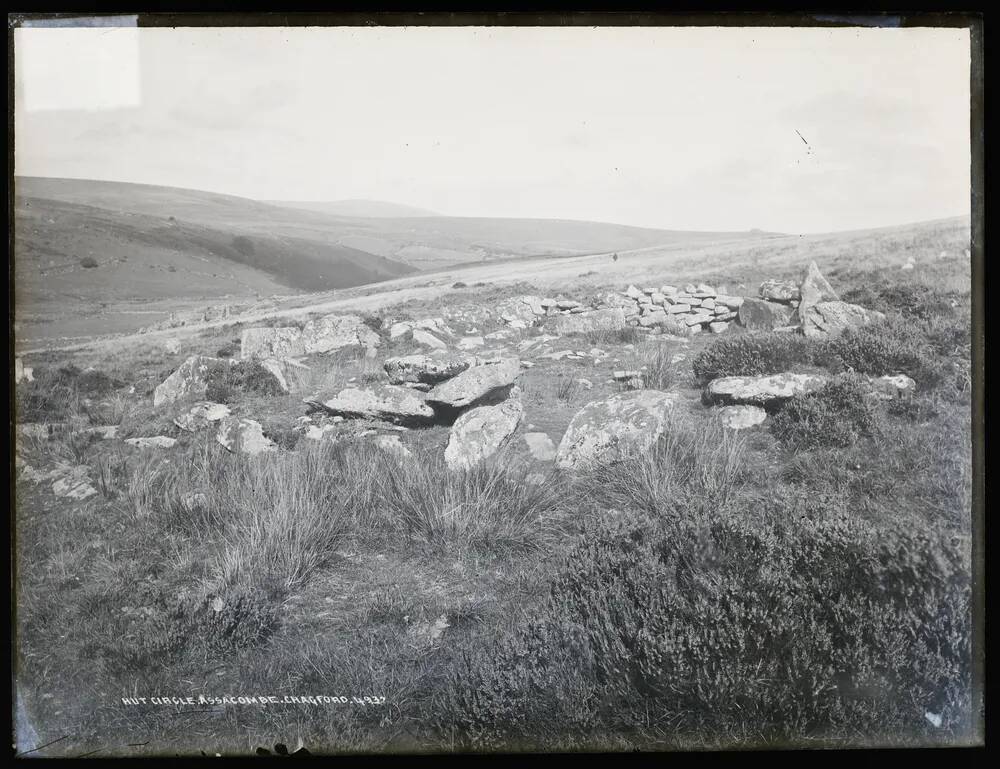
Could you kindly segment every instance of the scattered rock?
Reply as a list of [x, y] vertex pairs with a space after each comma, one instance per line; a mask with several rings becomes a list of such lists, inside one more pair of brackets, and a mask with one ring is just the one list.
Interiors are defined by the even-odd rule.
[[539, 461], [550, 461], [554, 459], [556, 452], [556, 447], [554, 443], [546, 433], [540, 432], [529, 432], [524, 434], [524, 440], [532, 457]]
[[354, 315], [329, 315], [310, 321], [303, 328], [301, 335], [302, 347], [305, 354], [321, 354], [352, 346], [362, 346], [368, 348], [377, 348], [381, 341], [379, 335], [366, 325], [361, 317]]
[[459, 408], [471, 405], [487, 397], [497, 395], [506, 388], [511, 386], [521, 371], [520, 360], [515, 357], [501, 359], [494, 363], [487, 363], [470, 367], [453, 378], [435, 386], [427, 395], [427, 402], [453, 408]]
[[557, 450], [556, 463], [561, 468], [581, 468], [593, 463], [614, 460], [624, 450], [642, 451], [653, 445], [665, 428], [668, 417], [676, 402], [677, 395], [653, 390], [642, 390], [610, 396], [606, 399], [591, 402], [575, 415]]
[[891, 400], [912, 395], [916, 390], [916, 382], [909, 376], [901, 374], [899, 375], [887, 375], [873, 379], [871, 382], [873, 395], [884, 400]]
[[204, 401], [193, 406], [190, 410], [174, 419], [174, 424], [188, 432], [195, 432], [207, 428], [211, 423], [219, 421], [229, 416], [231, 412], [228, 406], [210, 401]]
[[704, 390], [702, 398], [706, 405], [749, 405], [766, 406], [780, 402], [797, 395], [815, 391], [823, 387], [828, 380], [825, 376], [806, 374], [782, 373], [776, 375], [756, 377], [724, 377], [711, 381]]
[[411, 323], [403, 322], [398, 322], [391, 325], [389, 334], [391, 339], [393, 340], [404, 336], [412, 330], [413, 326]]
[[739, 322], [748, 329], [757, 330], [774, 330], [775, 328], [788, 325], [794, 310], [787, 305], [776, 302], [750, 298], [746, 298], [739, 308], [738, 313]]
[[447, 348], [447, 344], [429, 332], [419, 328], [412, 329], [412, 337], [413, 341], [421, 345], [433, 348], [434, 349], [443, 350]]
[[715, 299], [716, 305], [723, 305], [732, 310], [738, 310], [744, 302], [744, 298], [742, 297], [729, 296], [725, 295], [718, 295]]
[[747, 405], [740, 405], [736, 406], [726, 406], [718, 409], [718, 416], [724, 427], [735, 430], [746, 429], [761, 424], [767, 417], [766, 411], [759, 406]]
[[169, 339], [164, 342], [164, 350], [167, 354], [174, 355], [179, 354], [181, 350], [181, 342], [177, 339]]
[[810, 306], [803, 312], [800, 307], [801, 328], [806, 337], [828, 337], [837, 335], [847, 328], [863, 326], [886, 317], [880, 312], [869, 310], [861, 306], [839, 301], [828, 301], [816, 303]]
[[465, 336], [460, 339], [456, 345], [459, 350], [473, 350], [485, 345], [485, 339], [481, 336]]
[[708, 326], [710, 331], [715, 334], [722, 333], [728, 329], [729, 325], [728, 322], [720, 321], [709, 322]]
[[166, 436], [152, 436], [150, 437], [143, 437], [127, 439], [124, 442], [134, 447], [142, 449], [153, 448], [161, 449], [166, 448], [171, 448], [177, 443], [176, 439]]
[[499, 405], [474, 408], [462, 414], [452, 426], [449, 441], [445, 451], [445, 460], [450, 469], [462, 469], [471, 467], [492, 455], [506, 442], [515, 431], [523, 416], [523, 406], [519, 398], [510, 398]]
[[289, 384], [285, 376], [285, 368], [280, 360], [269, 358], [258, 361], [262, 368], [271, 374], [277, 384], [279, 389], [286, 394], [290, 392]]
[[259, 422], [248, 418], [227, 417], [220, 421], [216, 441], [232, 453], [242, 453], [252, 456], [267, 452], [277, 451], [278, 445], [263, 435], [263, 429]]
[[33, 381], [33, 369], [29, 367], [24, 367], [21, 358], [15, 358], [15, 383], [19, 383], [22, 381]]
[[117, 437], [118, 430], [118, 426], [114, 425], [106, 425], [104, 426], [96, 426], [85, 428], [80, 431], [85, 434], [103, 440], [113, 439]]
[[316, 441], [335, 441], [340, 429], [334, 424], [326, 424], [324, 425], [312, 425], [308, 426], [304, 434], [305, 438]]
[[78, 476], [68, 476], [55, 481], [52, 487], [53, 494], [58, 497], [67, 498], [75, 500], [83, 500], [88, 498], [97, 494], [98, 492], [85, 478]]
[[777, 302], [787, 303], [801, 298], [799, 286], [792, 281], [778, 280], [767, 280], [762, 283], [759, 288], [759, 295], [761, 299]]
[[162, 383], [155, 388], [153, 402], [155, 407], [187, 398], [204, 398], [207, 390], [209, 374], [219, 369], [228, 369], [232, 364], [231, 360], [196, 355], [188, 358]]
[[381, 435], [376, 438], [374, 442], [376, 446], [383, 450], [400, 458], [407, 458], [412, 456], [412, 452], [402, 444], [400, 437], [397, 435]]
[[208, 508], [209, 500], [207, 495], [202, 492], [189, 492], [181, 495], [181, 504], [188, 511], [193, 512], [199, 510], [204, 510]]
[[383, 366], [391, 384], [415, 383], [436, 384], [451, 378], [467, 369], [476, 362], [475, 356], [440, 352], [434, 352], [426, 354], [417, 354], [386, 359]]
[[534, 324], [537, 317], [546, 315], [546, 308], [541, 297], [527, 295], [516, 297], [502, 301], [497, 307], [496, 311], [504, 321], [510, 325], [517, 324], [521, 327], [526, 327]]
[[241, 335], [241, 358], [245, 360], [254, 358], [277, 359], [302, 355], [304, 351], [304, 344], [302, 338], [302, 333], [297, 327], [260, 327], [244, 329]]

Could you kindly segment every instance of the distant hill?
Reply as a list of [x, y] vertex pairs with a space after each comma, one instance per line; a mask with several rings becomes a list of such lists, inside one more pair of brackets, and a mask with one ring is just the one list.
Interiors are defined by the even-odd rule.
[[[248, 218], [265, 215], [269, 207], [248, 200], [246, 209], [229, 200], [165, 195], [160, 190], [146, 198], [132, 198], [128, 207], [155, 206], [151, 201], [158, 200], [162, 210], [158, 215], [125, 210], [112, 195], [98, 194], [90, 198], [109, 207], [24, 195], [33, 185], [15, 184], [15, 287], [18, 299], [29, 303], [62, 297], [91, 300], [198, 298], [284, 294], [358, 286], [415, 273], [415, 267], [341, 244], [333, 237], [306, 232], [291, 234], [246, 225]], [[71, 186], [62, 197], [84, 199]]]
[[272, 205], [308, 210], [338, 216], [356, 218], [394, 218], [436, 216], [441, 215], [428, 210], [396, 203], [374, 200], [352, 199], [329, 202], [301, 201], [263, 201]]
[[[40, 198], [107, 209], [116, 215], [139, 214], [165, 219], [171, 216], [181, 222], [263, 239], [292, 238], [336, 249], [349, 249], [348, 254], [360, 252], [423, 271], [444, 269], [457, 265], [541, 257], [581, 255], [671, 245], [691, 245], [773, 237], [767, 233], [671, 231], [589, 221], [429, 216], [346, 216], [284, 204], [278, 205], [239, 197], [186, 189], [103, 181], [21, 177], [15, 178], [15, 191], [19, 196]], [[371, 278], [401, 269], [384, 262]], [[344, 281], [366, 278], [345, 272]], [[288, 285], [306, 288], [273, 273]], [[324, 285], [309, 285], [319, 291]]]

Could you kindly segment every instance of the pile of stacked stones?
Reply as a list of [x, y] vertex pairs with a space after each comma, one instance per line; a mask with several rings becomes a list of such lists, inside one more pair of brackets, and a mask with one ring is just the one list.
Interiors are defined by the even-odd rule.
[[633, 285], [623, 292], [610, 292], [598, 297], [594, 307], [588, 307], [575, 300], [559, 298], [555, 299], [526, 295], [506, 300], [497, 308], [499, 316], [509, 328], [521, 329], [542, 323], [556, 333], [569, 333], [628, 326], [652, 329], [657, 328], [677, 335], [689, 335], [703, 331], [718, 333], [725, 331], [730, 323], [738, 319], [738, 310], [743, 301], [742, 297], [726, 295], [724, 291], [705, 284], [680, 287], [668, 286], [640, 289]]
[[522, 295], [505, 300], [498, 305], [496, 309], [497, 314], [508, 328], [521, 329], [526, 328], [553, 316], [567, 315], [584, 313], [591, 309], [574, 300], [563, 298], [552, 298], [529, 295]]
[[672, 333], [691, 334], [706, 331], [713, 333], [721, 333], [727, 329], [730, 323], [738, 318], [738, 312], [744, 298], [725, 294], [725, 290], [702, 283], [695, 285], [689, 284], [680, 289], [674, 286], [666, 285], [656, 288], [647, 287], [640, 289], [633, 285], [611, 300], [625, 311], [626, 325], [651, 328], [659, 327]]

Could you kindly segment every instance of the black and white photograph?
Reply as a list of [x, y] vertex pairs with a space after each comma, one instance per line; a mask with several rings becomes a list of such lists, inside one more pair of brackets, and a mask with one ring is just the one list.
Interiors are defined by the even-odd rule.
[[983, 19], [956, 15], [843, 17], [502, 15], [247, 16], [9, 14], [10, 437], [12, 754], [17, 757], [216, 757], [982, 747], [985, 739], [983, 620]]

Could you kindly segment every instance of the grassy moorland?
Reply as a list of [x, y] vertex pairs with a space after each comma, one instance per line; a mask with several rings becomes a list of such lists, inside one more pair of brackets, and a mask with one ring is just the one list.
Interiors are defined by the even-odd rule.
[[[654, 450], [589, 473], [564, 472], [527, 459], [520, 439], [472, 471], [451, 471], [444, 465], [445, 425], [402, 433], [409, 458], [386, 452], [349, 430], [334, 444], [310, 441], [295, 429], [302, 398], [230, 387], [217, 393], [237, 414], [257, 418], [283, 450], [251, 459], [229, 454], [209, 434], [183, 434], [148, 398], [153, 388], [190, 353], [238, 355], [238, 329], [210, 328], [172, 356], [153, 343], [110, 352], [51, 355], [32, 360], [35, 381], [18, 386], [18, 422], [68, 422], [72, 427], [46, 440], [24, 438], [18, 453], [32, 467], [85, 464], [100, 493], [85, 502], [68, 503], [22, 477], [17, 482], [17, 692], [40, 745], [61, 738], [42, 755], [248, 754], [276, 743], [317, 752], [931, 745], [968, 745], [981, 739], [972, 657], [970, 277], [967, 258], [938, 258], [940, 241], [911, 247], [927, 260], [911, 271], [841, 267], [827, 274], [845, 300], [886, 312], [887, 320], [828, 341], [731, 330], [686, 341], [626, 333], [562, 339], [567, 349], [603, 348], [608, 361], [541, 359], [520, 378], [526, 423], [558, 440], [579, 407], [620, 388], [608, 379], [610, 369], [646, 367], [648, 385], [682, 395], [673, 423]], [[758, 428], [726, 432], [699, 399], [701, 385], [714, 375], [824, 370], [834, 378], [823, 391], [791, 399]], [[410, 351], [405, 342], [386, 342], [375, 362], [350, 352], [310, 362], [308, 388], [380, 380], [382, 358]], [[875, 402], [860, 395], [859, 377], [900, 373], [914, 377], [918, 391], [909, 399]], [[167, 434], [179, 440], [170, 450], [138, 450], [88, 434], [87, 426], [118, 424], [120, 437]], [[316, 696], [307, 703], [218, 704], [210, 697]], [[489, 303], [526, 287], [470, 288], [468, 300]], [[442, 307], [424, 301], [392, 310], [394, 317], [426, 317]], [[127, 697], [193, 697], [196, 704], [122, 704]], [[531, 328], [503, 343], [511, 347], [540, 333]], [[752, 278], [718, 274], [732, 284]]]

